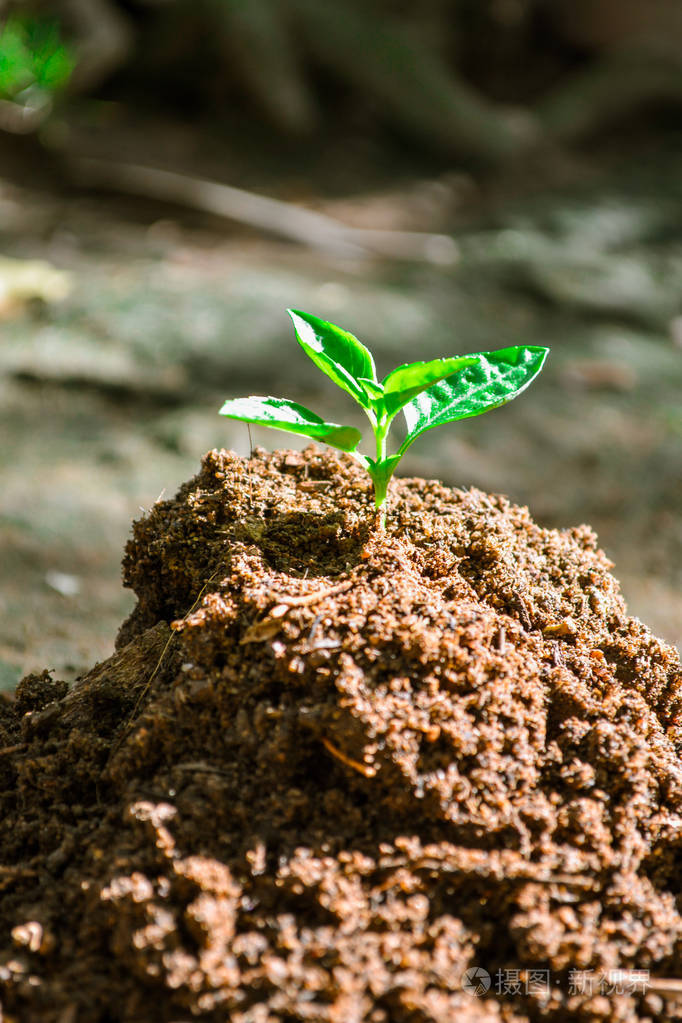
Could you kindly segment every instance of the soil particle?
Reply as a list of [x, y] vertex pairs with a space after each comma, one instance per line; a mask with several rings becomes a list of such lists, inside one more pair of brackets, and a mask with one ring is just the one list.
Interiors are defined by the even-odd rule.
[[[5, 1019], [45, 1023], [200, 1019], [243, 1023], [447, 1023], [451, 1021], [604, 1020], [622, 1023], [676, 1015], [664, 982], [682, 971], [682, 870], [681, 667], [676, 653], [630, 617], [591, 529], [545, 530], [505, 498], [412, 478], [395, 482], [386, 533], [375, 531], [367, 479], [350, 460], [310, 448], [305, 453], [257, 451], [248, 461], [226, 452], [210, 451], [198, 476], [136, 523], [124, 560], [124, 576], [139, 602], [119, 634], [116, 654], [66, 691], [46, 673], [23, 680], [15, 701], [0, 706], [0, 874], [2, 931], [0, 969]], [[600, 977], [610, 970], [650, 970], [653, 990], [576, 991], [569, 978], [576, 969]], [[519, 977], [513, 989], [473, 995], [462, 988], [464, 972], [474, 966]], [[549, 971], [550, 986], [529, 982], [537, 970]]]

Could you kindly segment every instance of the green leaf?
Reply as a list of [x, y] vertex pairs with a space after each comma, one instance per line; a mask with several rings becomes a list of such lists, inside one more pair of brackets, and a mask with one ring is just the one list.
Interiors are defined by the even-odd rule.
[[476, 416], [505, 404], [517, 396], [528, 386], [541, 370], [549, 349], [537, 346], [517, 346], [471, 356], [472, 362], [462, 370], [435, 384], [409, 402], [403, 410], [409, 432], [399, 450], [400, 455], [425, 431], [452, 421]]
[[54, 92], [65, 86], [75, 67], [75, 61], [69, 51], [61, 41], [59, 27], [56, 21], [39, 19], [27, 22], [27, 44], [32, 55], [33, 70], [37, 84], [48, 92]]
[[25, 41], [25, 29], [16, 17], [12, 16], [0, 28], [0, 98], [5, 97], [12, 99], [15, 95], [34, 81], [31, 65], [31, 56]]
[[470, 356], [463, 356], [430, 360], [400, 365], [383, 379], [384, 395], [384, 406], [390, 419], [414, 397], [438, 381], [443, 379], [471, 364], [474, 359]]
[[36, 77], [39, 85], [49, 92], [56, 92], [65, 87], [75, 67], [75, 63], [65, 49], [61, 48], [47, 57], [40, 67], [36, 69]]
[[374, 400], [381, 399], [383, 396], [384, 392], [382, 384], [367, 378], [361, 377], [357, 380], [362, 386], [369, 398]]
[[75, 61], [68, 49], [61, 43], [58, 24], [53, 20], [35, 19], [12, 15], [0, 28], [0, 98], [5, 97], [13, 99], [30, 86], [36, 86], [47, 93], [53, 93], [65, 85], [74, 69]]
[[226, 401], [219, 412], [226, 417], [267, 426], [319, 440], [343, 451], [350, 452], [354, 451], [362, 438], [361, 432], [355, 428], [326, 422], [310, 410], [299, 404], [288, 400], [269, 396], [251, 396]]
[[365, 408], [370, 407], [370, 400], [359, 379], [377, 380], [373, 358], [368, 349], [350, 333], [330, 323], [305, 312], [289, 309], [288, 311], [294, 323], [297, 339], [306, 353], [316, 365], [340, 387], [348, 392]]
[[387, 458], [379, 461], [367, 458], [367, 469], [373, 481], [375, 493], [375, 504], [378, 510], [385, 502], [389, 482], [402, 456], [399, 452]]

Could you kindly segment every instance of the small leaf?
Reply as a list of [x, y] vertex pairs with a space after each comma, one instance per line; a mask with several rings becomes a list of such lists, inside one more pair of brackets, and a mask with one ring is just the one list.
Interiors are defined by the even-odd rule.
[[326, 422], [304, 406], [288, 400], [269, 396], [251, 396], [226, 401], [219, 412], [226, 417], [279, 429], [319, 440], [343, 451], [350, 452], [354, 451], [362, 438], [361, 432], [355, 428]]
[[397, 453], [380, 461], [376, 461], [370, 458], [367, 459], [370, 473], [374, 479], [382, 481], [388, 482], [393, 474], [402, 456]]
[[541, 370], [549, 349], [537, 346], [517, 346], [471, 356], [472, 362], [462, 370], [435, 384], [414, 398], [403, 409], [407, 425], [408, 433], [399, 450], [402, 455], [416, 438], [429, 429], [452, 421], [476, 416], [507, 403], [523, 391]]
[[55, 21], [40, 19], [26, 22], [27, 44], [32, 56], [33, 71], [37, 84], [48, 92], [56, 92], [66, 84], [75, 67], [75, 61], [60, 39], [60, 33], [58, 25]]
[[376, 373], [373, 358], [368, 349], [350, 333], [330, 323], [305, 312], [289, 309], [288, 311], [294, 323], [297, 339], [306, 353], [316, 365], [338, 385], [349, 393], [365, 408], [370, 407], [370, 400], [364, 388], [359, 382], [359, 377], [376, 381]]
[[380, 461], [376, 461], [369, 458], [367, 460], [367, 468], [374, 484], [375, 498], [375, 504], [378, 510], [385, 502], [389, 482], [402, 456], [399, 452], [389, 457]]
[[384, 391], [382, 384], [367, 378], [361, 377], [357, 379], [370, 399], [380, 399], [383, 397]]
[[400, 365], [384, 378], [383, 383], [385, 400], [384, 404], [387, 415], [391, 418], [414, 397], [438, 381], [443, 379], [471, 364], [473, 360], [471, 356], [432, 359], [430, 360]]

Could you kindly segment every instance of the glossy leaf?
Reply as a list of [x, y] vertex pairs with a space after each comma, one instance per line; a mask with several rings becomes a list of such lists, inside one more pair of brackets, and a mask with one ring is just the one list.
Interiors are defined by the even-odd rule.
[[383, 381], [384, 393], [384, 408], [390, 419], [414, 397], [435, 383], [449, 376], [472, 363], [474, 357], [470, 356], [461, 357], [441, 358], [428, 361], [421, 361], [399, 366], [386, 376]]
[[435, 384], [414, 398], [403, 409], [407, 425], [408, 433], [399, 450], [400, 455], [425, 431], [452, 421], [476, 416], [505, 404], [516, 397], [528, 386], [541, 370], [548, 352], [547, 348], [536, 346], [517, 346], [472, 356], [473, 362], [460, 371]]
[[[361, 454], [357, 449], [362, 437], [358, 429], [324, 421], [302, 405], [280, 398], [255, 396], [226, 401], [220, 414], [234, 419], [261, 424], [319, 440], [348, 453], [367, 470], [373, 482], [376, 509], [382, 513], [377, 522], [385, 522], [385, 505], [389, 483], [405, 451], [425, 431], [455, 420], [476, 416], [507, 403], [523, 391], [542, 369], [548, 349], [536, 346], [519, 346], [488, 352], [402, 364], [378, 382], [371, 353], [351, 334], [332, 324], [304, 312], [288, 309], [294, 323], [297, 339], [314, 364], [363, 406], [371, 422], [376, 446], [376, 459]], [[407, 435], [396, 453], [388, 455], [387, 439], [392, 419], [402, 408], [407, 424]]]
[[300, 345], [315, 364], [339, 386], [348, 392], [365, 408], [370, 407], [370, 399], [359, 381], [360, 377], [376, 381], [376, 373], [373, 358], [368, 349], [350, 333], [328, 322], [305, 312], [289, 309]]
[[220, 411], [221, 415], [241, 421], [267, 426], [319, 440], [343, 451], [354, 452], [363, 436], [356, 428], [326, 422], [310, 410], [290, 400], [267, 396], [251, 396], [226, 401]]
[[382, 399], [384, 392], [382, 384], [367, 378], [361, 377], [357, 380], [362, 386], [369, 398], [373, 400]]

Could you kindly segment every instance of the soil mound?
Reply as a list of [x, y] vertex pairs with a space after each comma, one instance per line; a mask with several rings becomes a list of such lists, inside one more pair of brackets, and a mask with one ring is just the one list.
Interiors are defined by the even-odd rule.
[[0, 715], [0, 925], [4, 1020], [47, 1023], [213, 1020], [240, 1023], [430, 1023], [485, 1020], [643, 1020], [672, 1014], [671, 979], [682, 975], [682, 919], [679, 902], [682, 857], [681, 668], [677, 654], [628, 615], [608, 563], [590, 529], [546, 530], [506, 499], [415, 479], [395, 482], [387, 534], [373, 531], [368, 480], [351, 461], [310, 448], [305, 453], [257, 451], [250, 461], [213, 450], [198, 476], [136, 524], [124, 561], [125, 582], [138, 594], [137, 608], [121, 630], [116, 654], [68, 691], [46, 673], [26, 678]]

